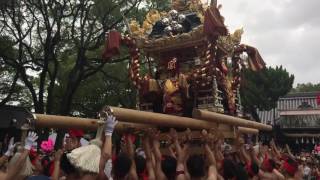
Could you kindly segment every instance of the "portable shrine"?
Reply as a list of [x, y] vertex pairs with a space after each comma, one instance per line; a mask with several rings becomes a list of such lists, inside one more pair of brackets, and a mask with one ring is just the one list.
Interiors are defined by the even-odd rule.
[[[120, 122], [117, 126], [118, 130], [130, 128], [141, 129], [152, 127], [166, 127], [198, 129], [206, 129], [217, 128], [227, 137], [234, 137], [232, 133], [235, 127], [244, 133], [251, 134], [257, 134], [259, 130], [268, 131], [272, 130], [271, 126], [242, 118], [241, 99], [239, 93], [239, 88], [241, 80], [241, 69], [248, 68], [256, 71], [264, 68], [265, 64], [256, 48], [241, 43], [242, 29], [238, 29], [234, 33], [230, 33], [224, 23], [224, 19], [219, 12], [219, 7], [214, 0], [208, 5], [202, 4], [200, 0], [193, 0], [187, 1], [173, 0], [171, 10], [167, 12], [160, 12], [152, 9], [146, 16], [145, 20], [140, 23], [134, 20], [125, 20], [128, 28], [128, 34], [122, 34], [116, 31], [107, 32], [106, 47], [103, 53], [103, 57], [106, 62], [120, 52], [120, 45], [128, 46], [130, 56], [129, 69], [129, 74], [133, 84], [138, 91], [138, 101], [136, 110], [115, 107], [111, 107], [113, 113]], [[29, 125], [34, 128], [44, 128], [48, 127], [61, 129], [72, 128], [78, 128], [94, 130], [103, 122], [93, 119], [48, 115], [34, 114], [26, 118]], [[147, 68], [142, 69], [142, 65]]]
[[[107, 45], [104, 54], [104, 58], [108, 59], [119, 51], [114, 49], [118, 49], [120, 43], [129, 46], [131, 59], [129, 73], [134, 84], [139, 91], [139, 99], [138, 106], [140, 110], [157, 112], [175, 115], [192, 117], [191, 113], [193, 109], [200, 109], [242, 117], [242, 112], [239, 92], [239, 88], [241, 79], [240, 74], [242, 68], [250, 68], [254, 70], [258, 70], [264, 68], [265, 64], [257, 50], [251, 46], [245, 45], [240, 43], [243, 30], [239, 29], [230, 35], [227, 28], [224, 24], [224, 19], [220, 14], [216, 1], [212, 1], [210, 5], [206, 6], [199, 1], [195, 0], [191, 1], [172, 1], [172, 9], [168, 12], [159, 12], [156, 10], [151, 10], [146, 16], [145, 20], [141, 25], [135, 20], [128, 21], [129, 34], [121, 36], [118, 32], [110, 32], [107, 39]], [[142, 73], [140, 66], [143, 62], [147, 64], [147, 72]]]

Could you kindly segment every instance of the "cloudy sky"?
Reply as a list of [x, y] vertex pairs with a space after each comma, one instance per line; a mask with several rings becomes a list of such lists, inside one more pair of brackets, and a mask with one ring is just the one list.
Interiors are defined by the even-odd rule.
[[267, 64], [273, 66], [282, 65], [291, 73], [295, 75], [295, 84], [309, 82], [316, 83], [320, 83], [320, 14], [319, 10], [320, 4], [320, 0], [221, 0], [217, 2], [223, 5], [221, 12], [224, 17], [231, 32], [237, 28], [244, 27], [243, 43], [257, 47]]

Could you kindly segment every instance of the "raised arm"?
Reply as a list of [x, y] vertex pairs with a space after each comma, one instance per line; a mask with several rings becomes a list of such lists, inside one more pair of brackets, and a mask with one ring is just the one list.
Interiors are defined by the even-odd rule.
[[159, 136], [159, 131], [154, 130], [153, 135], [152, 142], [153, 146], [153, 150], [155, 159], [155, 173], [158, 180], [165, 180], [166, 178], [166, 177], [162, 170], [161, 166], [162, 156], [160, 150]]
[[112, 115], [108, 115], [107, 117], [106, 115], [105, 126], [105, 138], [102, 151], [101, 152], [101, 156], [99, 166], [99, 177], [102, 178], [109, 175], [105, 174], [105, 172], [109, 172], [104, 168], [108, 168], [108, 166], [106, 166], [106, 163], [111, 159], [112, 153], [112, 135], [115, 127], [118, 122], [114, 116]]
[[247, 152], [244, 146], [244, 144], [243, 140], [240, 136], [240, 133], [238, 132], [236, 132], [236, 145], [239, 150], [240, 155], [243, 159], [246, 162], [244, 163], [249, 163], [251, 162], [251, 158], [249, 154]]
[[257, 156], [258, 156], [254, 150], [253, 146], [251, 145], [250, 144], [249, 153], [252, 161], [256, 163], [260, 166], [261, 166], [262, 162], [259, 160]]
[[26, 159], [29, 154], [31, 148], [33, 144], [38, 138], [37, 134], [34, 132], [29, 132], [27, 138], [25, 139], [25, 143], [24, 150], [21, 154], [19, 158], [12, 167], [13, 168], [9, 168], [6, 178], [6, 180], [14, 180], [16, 176], [23, 168], [25, 164]]
[[222, 141], [220, 140], [218, 140], [214, 145], [212, 149], [213, 149], [213, 153], [214, 153], [217, 164], [216, 165], [217, 170], [221, 169], [222, 167], [222, 163], [221, 163], [224, 159], [224, 155], [223, 155], [221, 147]]
[[292, 153], [290, 148], [288, 144], [285, 145], [288, 153], [290, 157], [290, 158], [295, 159], [295, 157]]
[[59, 180], [60, 172], [60, 165], [61, 159], [63, 152], [63, 150], [59, 149], [59, 150], [55, 152], [54, 159], [54, 169], [53, 173], [51, 177], [52, 180]]
[[218, 178], [217, 166], [215, 165], [217, 164], [216, 161], [214, 154], [210, 148], [210, 146], [208, 144], [209, 140], [208, 138], [208, 134], [206, 130], [203, 130], [202, 133], [203, 138], [204, 136], [205, 142], [204, 147], [204, 151], [206, 155], [209, 164], [208, 173], [208, 180], [217, 180]]
[[143, 147], [145, 152], [146, 158], [146, 167], [148, 174], [148, 179], [150, 180], [154, 180], [156, 179], [155, 175], [154, 168], [152, 160], [152, 154], [150, 144], [150, 140], [149, 136], [150, 134], [148, 130], [146, 133], [146, 136], [144, 136], [143, 143]]
[[272, 139], [270, 143], [271, 147], [276, 158], [279, 159], [281, 158], [281, 154], [276, 145], [274, 141], [274, 139]]
[[285, 180], [285, 178], [283, 174], [276, 169], [273, 169], [273, 174], [275, 175], [278, 180]]
[[177, 155], [177, 165], [176, 169], [177, 175], [176, 180], [184, 180], [187, 178], [185, 174], [185, 164], [187, 153], [188, 148], [188, 144], [185, 144], [183, 148], [181, 146], [178, 139], [178, 135], [175, 129], [171, 128], [170, 130], [170, 134], [174, 145], [176, 149]]
[[14, 147], [15, 147], [14, 142], [14, 137], [12, 137], [9, 142], [8, 149], [5, 153], [0, 159], [0, 166], [2, 166], [9, 158], [10, 157], [13, 155]]
[[129, 173], [129, 179], [132, 180], [138, 180], [138, 176], [136, 170], [135, 157], [135, 153], [133, 143], [131, 138], [130, 137], [131, 135], [129, 133], [127, 140], [127, 145], [126, 143], [127, 148], [127, 151], [132, 163]]

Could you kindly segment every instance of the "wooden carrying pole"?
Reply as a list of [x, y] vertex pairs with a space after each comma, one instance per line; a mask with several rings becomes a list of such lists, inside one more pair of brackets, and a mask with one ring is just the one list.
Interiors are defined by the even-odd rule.
[[[119, 122], [116, 129], [121, 130], [129, 128], [139, 129], [143, 129], [151, 127], [159, 126], [164, 127], [185, 128], [196, 129], [208, 129], [217, 127], [216, 123], [206, 121], [192, 118], [182, 117], [157, 113], [147, 112], [135, 110], [120, 108], [116, 108], [112, 108], [113, 113]], [[34, 114], [35, 120], [35, 126], [41, 128], [47, 127], [53, 128], [64, 129], [75, 128], [91, 130], [96, 130], [102, 121], [96, 119], [92, 119], [75, 117], [60, 116], [52, 115]], [[244, 133], [257, 134], [259, 130], [253, 129], [240, 127], [239, 130]], [[221, 124], [227, 124], [222, 122]]]
[[54, 115], [34, 114], [34, 118], [35, 122], [34, 123], [36, 128], [49, 128], [66, 129], [73, 128], [78, 129], [95, 130], [97, 129], [99, 125], [99, 121], [96, 119], [83, 118], [75, 117], [62, 116]]
[[248, 128], [242, 127], [238, 127], [238, 131], [241, 133], [246, 134], [259, 134], [259, 130], [257, 129]]
[[260, 130], [271, 131], [272, 129], [272, 127], [271, 126], [256, 122], [243, 119], [236, 117], [225, 115], [213, 112], [203, 110], [195, 109], [193, 112], [193, 117], [199, 119], [221, 124], [226, 124], [234, 126], [238, 126], [256, 129]]
[[[191, 118], [169, 115], [157, 113], [147, 112], [135, 110], [120, 108], [112, 108], [114, 116], [116, 117], [118, 121], [122, 122], [133, 123], [139, 123], [143, 125], [145, 124], [157, 126], [179, 128], [202, 129], [207, 129], [217, 127], [216, 123], [209, 122], [202, 120], [198, 120]], [[99, 124], [99, 120], [74, 117], [72, 117], [49, 115], [35, 114], [35, 127], [48, 127], [64, 129], [72, 128], [89, 129], [97, 129]], [[118, 125], [120, 126], [123, 124], [121, 123]]]
[[200, 120], [192, 118], [175, 116], [171, 115], [157, 113], [141, 111], [121, 108], [115, 107], [110, 108], [112, 109], [113, 113], [118, 120], [124, 122], [140, 123], [144, 124], [148, 124], [158, 126], [168, 127], [179, 128], [201, 129], [205, 129], [217, 127], [217, 123], [209, 122], [204, 120]]
[[[72, 129], [70, 128], [78, 129], [93, 130], [97, 130], [98, 127], [100, 123], [104, 123], [104, 122], [97, 119], [82, 118], [76, 117], [61, 116], [51, 115], [35, 114], [35, 126], [38, 128], [46, 128], [67, 129]], [[122, 131], [129, 128], [140, 129], [146, 129], [154, 126], [152, 126], [145, 124], [131, 123], [123, 122], [119, 122], [116, 127], [116, 130], [121, 131]]]

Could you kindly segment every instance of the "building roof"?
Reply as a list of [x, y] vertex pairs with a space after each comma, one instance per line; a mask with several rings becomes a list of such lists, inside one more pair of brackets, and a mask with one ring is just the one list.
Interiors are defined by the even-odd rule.
[[316, 101], [316, 96], [299, 96], [293, 97], [295, 96], [291, 96], [287, 97], [279, 98], [279, 99], [277, 103], [277, 109], [280, 110], [296, 110], [300, 109], [299, 107], [305, 103], [311, 106], [310, 108], [315, 109], [316, 109], [320, 108]]
[[284, 111], [296, 111], [315, 110], [320, 110], [320, 105], [318, 104], [316, 99], [317, 95], [320, 95], [320, 91], [316, 92], [308, 92], [290, 93], [283, 97], [279, 98], [276, 108], [269, 111], [257, 111], [261, 123], [266, 123], [271, 121], [271, 124], [274, 124], [275, 121], [280, 118], [280, 113]]
[[289, 93], [282, 98], [297, 97], [317, 97], [315, 96], [320, 95], [320, 91], [315, 91], [311, 92], [293, 92]]
[[266, 124], [272, 123], [271, 124], [273, 125], [276, 119], [278, 119], [280, 116], [278, 111], [275, 107], [275, 109], [273, 109], [269, 111], [260, 111], [258, 110], [257, 112], [261, 123]]

